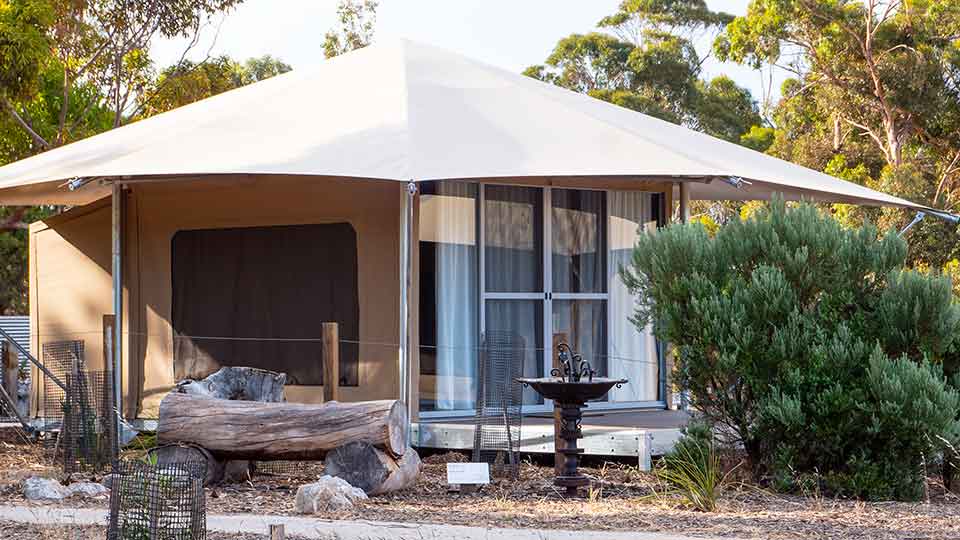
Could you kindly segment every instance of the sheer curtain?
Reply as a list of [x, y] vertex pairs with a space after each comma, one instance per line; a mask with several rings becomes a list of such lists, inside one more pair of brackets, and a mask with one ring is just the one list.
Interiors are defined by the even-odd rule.
[[629, 292], [619, 275], [619, 269], [630, 264], [632, 250], [640, 234], [657, 229], [652, 194], [640, 192], [609, 192], [609, 226], [610, 262], [608, 266], [610, 323], [610, 355], [608, 369], [610, 377], [628, 379], [629, 383], [610, 391], [610, 401], [653, 401], [659, 398], [659, 370], [656, 343], [651, 326], [639, 331], [630, 320], [635, 310], [635, 299]]
[[420, 210], [421, 289], [421, 410], [460, 410], [473, 408], [476, 393], [478, 334], [478, 258], [476, 206], [477, 184], [445, 182], [431, 185], [422, 195]]
[[542, 291], [542, 229], [543, 195], [539, 188], [492, 185], [486, 185], [484, 189], [485, 268], [486, 292], [508, 292], [513, 293]]
[[553, 292], [572, 293], [604, 293], [604, 279], [605, 247], [603, 222], [605, 193], [600, 191], [553, 189], [551, 193], [552, 203], [551, 227], [552, 247], [552, 282]]

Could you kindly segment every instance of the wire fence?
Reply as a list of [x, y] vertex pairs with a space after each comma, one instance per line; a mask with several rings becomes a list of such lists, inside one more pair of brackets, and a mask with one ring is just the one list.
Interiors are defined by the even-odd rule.
[[[122, 335], [134, 338], [147, 338], [167, 340], [174, 344], [177, 340], [251, 342], [290, 342], [323, 343], [323, 336], [311, 337], [274, 337], [252, 336], [207, 336], [179, 334], [181, 335], [124, 331]], [[44, 341], [44, 346], [60, 343], [83, 343], [82, 336], [102, 338], [102, 330], [91, 330], [41, 334], [37, 333], [30, 335], [57, 341]], [[603, 361], [610, 360], [641, 364], [660, 364], [660, 359], [643, 358], [621, 354], [595, 353], [596, 354], [581, 354], [585, 360]], [[341, 337], [338, 342], [344, 345], [383, 348], [394, 350], [402, 346], [400, 342], [350, 339]], [[481, 353], [484, 349], [483, 345], [474, 346], [425, 344], [421, 343], [415, 346], [421, 350], [442, 350]], [[549, 347], [525, 345], [517, 349], [530, 353], [545, 353], [552, 354], [556, 351]]]

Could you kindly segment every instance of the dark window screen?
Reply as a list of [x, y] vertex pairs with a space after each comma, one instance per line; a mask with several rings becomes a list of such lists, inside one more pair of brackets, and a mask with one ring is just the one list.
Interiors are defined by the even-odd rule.
[[356, 232], [348, 223], [179, 231], [172, 241], [172, 271], [175, 379], [202, 378], [224, 366], [248, 366], [287, 373], [291, 384], [322, 385], [321, 322], [338, 321], [341, 341], [339, 373], [342, 385], [358, 385], [358, 346], [342, 340], [358, 341], [359, 319]]

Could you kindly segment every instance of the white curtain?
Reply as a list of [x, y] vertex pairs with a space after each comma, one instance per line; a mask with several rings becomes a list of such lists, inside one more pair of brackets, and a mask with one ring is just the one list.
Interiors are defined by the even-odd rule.
[[[436, 194], [424, 195], [421, 200], [420, 227], [421, 249], [434, 249], [435, 343], [421, 343], [421, 355], [435, 354], [435, 372], [431, 381], [429, 376], [421, 379], [421, 396], [428, 410], [456, 410], [469, 409], [475, 407], [477, 367], [478, 302], [476, 220], [476, 184], [442, 183], [437, 186]], [[434, 387], [432, 399], [429, 386], [432, 381]]]
[[659, 371], [656, 343], [651, 326], [639, 331], [630, 320], [635, 310], [635, 298], [630, 294], [619, 275], [619, 269], [630, 264], [632, 250], [640, 234], [656, 229], [652, 194], [640, 192], [609, 192], [609, 230], [610, 262], [608, 266], [610, 319], [609, 340], [610, 357], [608, 367], [610, 377], [628, 379], [628, 383], [610, 392], [610, 401], [653, 401], [658, 399]]

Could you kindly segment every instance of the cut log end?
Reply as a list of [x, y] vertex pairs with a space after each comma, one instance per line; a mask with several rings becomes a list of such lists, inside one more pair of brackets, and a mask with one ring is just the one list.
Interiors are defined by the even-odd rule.
[[416, 451], [408, 447], [399, 459], [368, 443], [354, 442], [338, 447], [328, 454], [325, 464], [325, 474], [341, 478], [353, 486], [361, 489], [369, 495], [383, 494], [408, 488], [414, 484], [420, 472], [422, 463]]
[[391, 408], [389, 417], [391, 424], [389, 427], [389, 446], [387, 449], [393, 456], [397, 457], [402, 456], [410, 445], [409, 436], [409, 421], [406, 404], [401, 401], [395, 401]]

